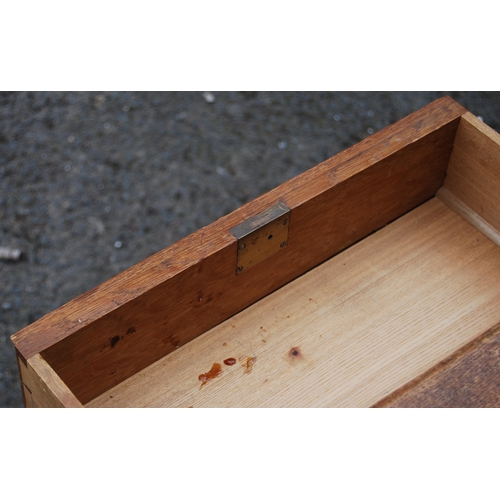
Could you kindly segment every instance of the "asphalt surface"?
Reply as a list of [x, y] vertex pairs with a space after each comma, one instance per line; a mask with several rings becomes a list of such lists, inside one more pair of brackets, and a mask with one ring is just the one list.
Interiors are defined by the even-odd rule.
[[0, 92], [0, 247], [22, 250], [20, 260], [0, 260], [0, 406], [19, 407], [23, 405], [11, 335], [66, 302], [192, 232], [210, 223], [256, 197], [443, 95], [449, 95], [500, 133], [500, 92], [303, 92], [290, 93], [242, 92], [167, 92], [163, 93], [129, 92]]

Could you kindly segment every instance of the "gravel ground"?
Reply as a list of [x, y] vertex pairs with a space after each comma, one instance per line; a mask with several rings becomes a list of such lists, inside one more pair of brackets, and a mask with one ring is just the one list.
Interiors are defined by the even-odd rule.
[[493, 128], [500, 132], [500, 93], [494, 92], [220, 92], [28, 92], [0, 92], [0, 247], [20, 249], [23, 255], [19, 261], [0, 260], [0, 406], [18, 407], [23, 405], [11, 335], [64, 303], [203, 226], [208, 224], [254, 198], [445, 94], [450, 95]]

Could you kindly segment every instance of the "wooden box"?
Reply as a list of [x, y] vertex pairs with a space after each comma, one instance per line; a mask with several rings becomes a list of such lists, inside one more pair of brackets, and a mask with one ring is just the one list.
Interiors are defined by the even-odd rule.
[[80, 296], [14, 335], [26, 407], [247, 407], [500, 406], [500, 136], [450, 98], [443, 98], [372, 136]]

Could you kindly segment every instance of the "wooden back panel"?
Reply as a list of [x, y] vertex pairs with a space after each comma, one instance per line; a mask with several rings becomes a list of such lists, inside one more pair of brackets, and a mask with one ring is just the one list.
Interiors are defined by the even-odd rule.
[[[450, 98], [443, 98], [366, 139], [360, 143], [260, 197], [229, 215], [202, 229], [77, 298], [12, 337], [18, 351], [25, 360], [40, 353], [83, 404], [87, 402], [184, 344], [430, 198], [443, 184], [459, 119], [467, 111]], [[288, 247], [240, 275], [236, 275], [237, 240], [230, 232], [231, 228], [279, 202], [284, 202], [291, 210]]]

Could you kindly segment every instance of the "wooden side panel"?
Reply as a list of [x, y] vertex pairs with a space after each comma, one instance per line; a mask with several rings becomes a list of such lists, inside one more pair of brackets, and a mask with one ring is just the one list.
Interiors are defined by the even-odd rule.
[[500, 232], [500, 135], [493, 130], [469, 112], [462, 116], [457, 132], [446, 179], [444, 186], [457, 198], [496, 230]]
[[[451, 99], [445, 97], [277, 188], [209, 226], [202, 229], [57, 310], [13, 337], [19, 351], [26, 357], [41, 353], [81, 401], [85, 403], [221, 322], [433, 196], [443, 183], [459, 118], [466, 111]], [[237, 241], [229, 229], [282, 200], [291, 210], [288, 247], [244, 273], [236, 275]]]
[[26, 407], [43, 408], [60, 408], [64, 407], [81, 408], [82, 405], [43, 358], [38, 354], [25, 362], [18, 353], [18, 361], [21, 377], [22, 388]]
[[424, 374], [373, 406], [381, 407], [413, 408], [417, 407], [462, 408], [500, 408], [500, 323], [440, 363]]
[[461, 216], [496, 244], [500, 247], [500, 231], [488, 222], [445, 187], [444, 186], [437, 192], [436, 196], [458, 214]]

